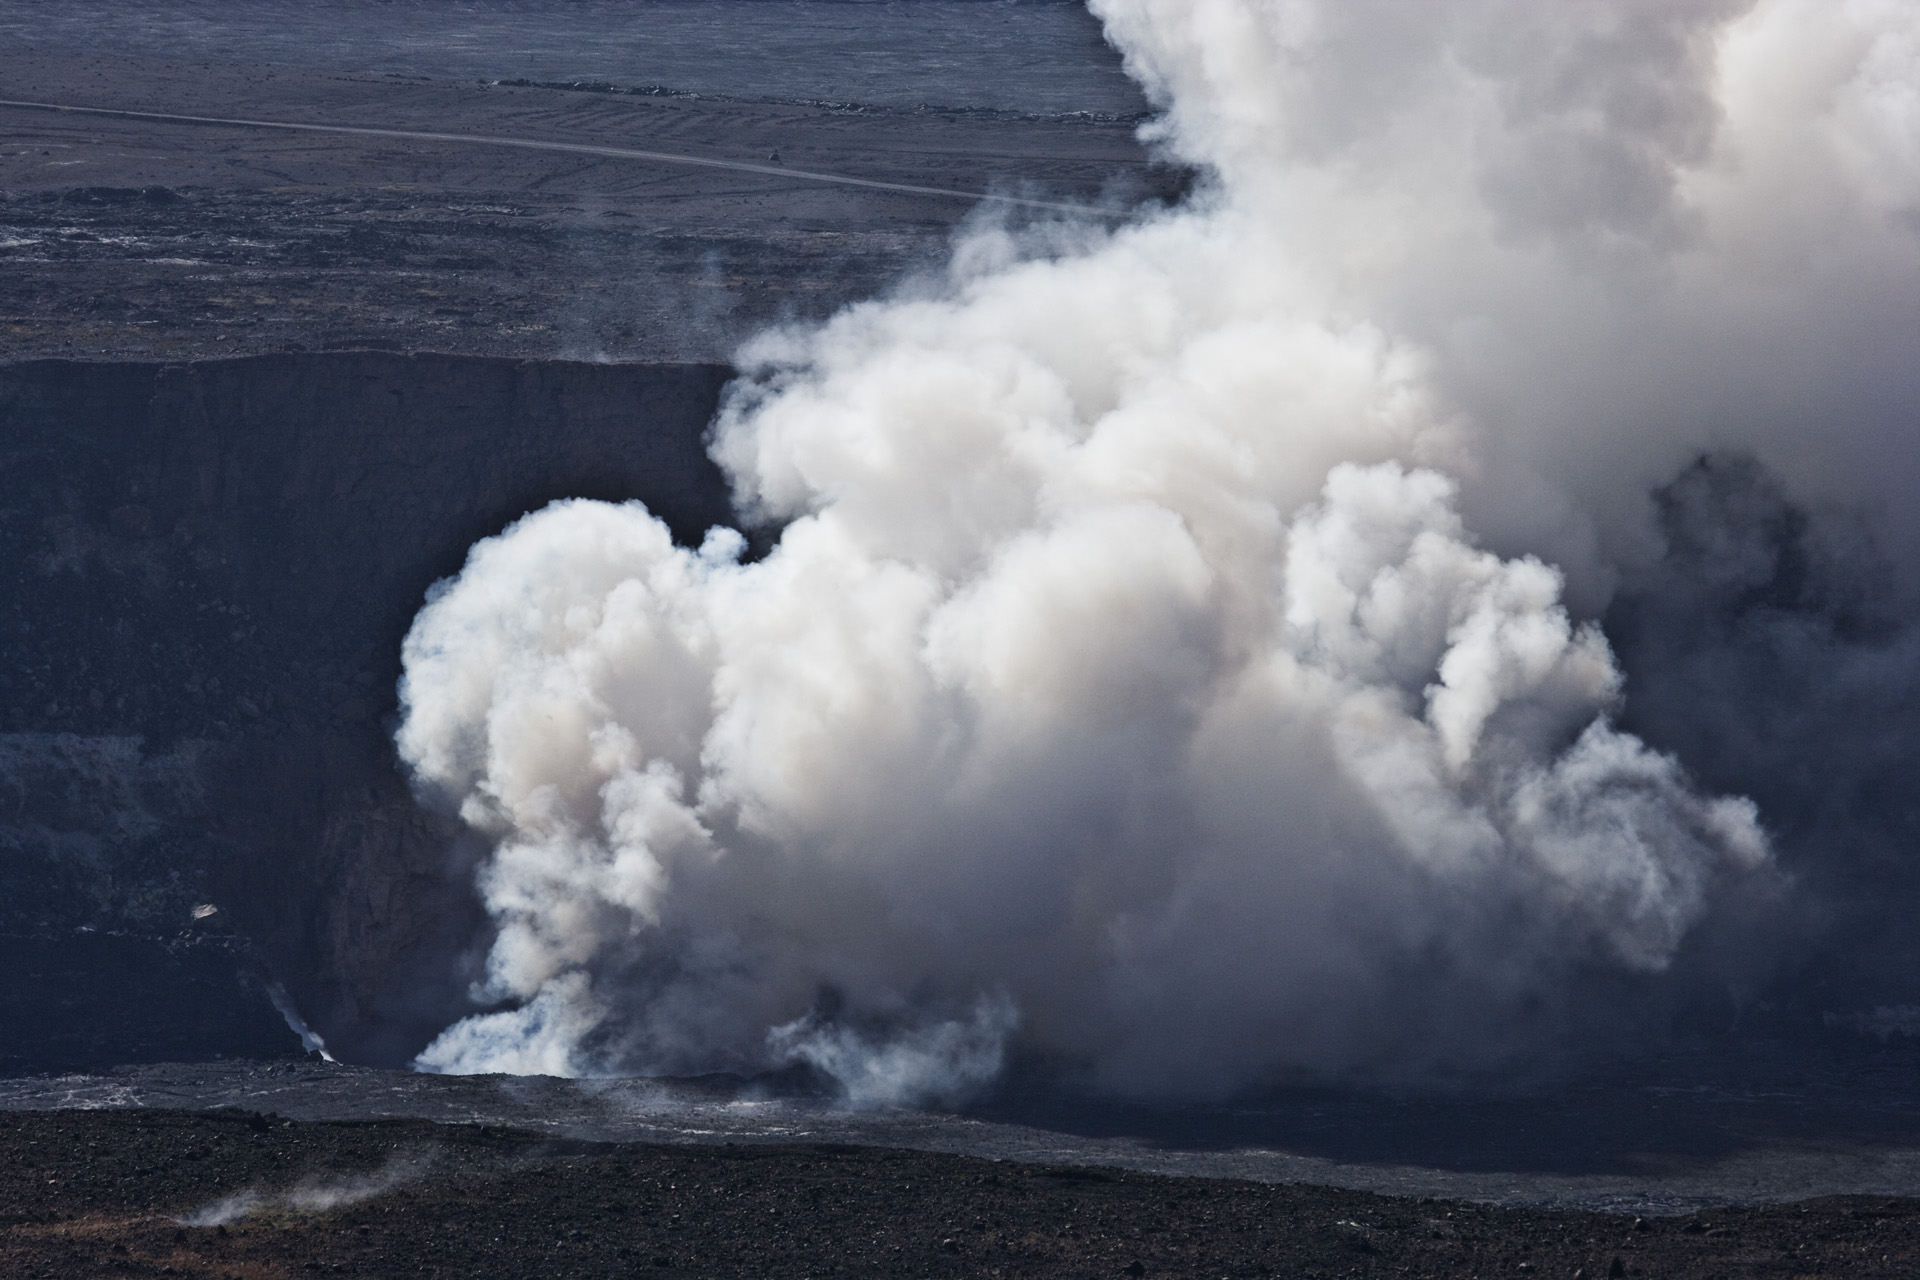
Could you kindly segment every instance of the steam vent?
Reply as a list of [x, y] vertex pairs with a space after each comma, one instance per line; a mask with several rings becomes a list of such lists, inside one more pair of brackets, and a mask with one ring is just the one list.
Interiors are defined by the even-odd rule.
[[[1023, 190], [1051, 200], [1137, 202], [1171, 186], [1133, 142], [1131, 119], [839, 109], [607, 91], [608, 85], [496, 84], [16, 50], [0, 53], [5, 98], [135, 115], [0, 106], [0, 652], [0, 968], [0, 1069], [9, 1074], [146, 1061], [299, 1055], [302, 1021], [342, 1059], [399, 1066], [462, 1013], [489, 937], [471, 877], [480, 854], [455, 820], [417, 805], [392, 749], [402, 639], [433, 583], [459, 570], [471, 544], [560, 497], [641, 501], [687, 543], [731, 519], [726, 488], [703, 443], [739, 340], [779, 318], [813, 318], [942, 265], [950, 235], [975, 205], [940, 191]], [[297, 121], [679, 153], [759, 164], [728, 169], [455, 140], [263, 129], [230, 120]], [[859, 175], [859, 187], [766, 171], [775, 149], [788, 170]]]

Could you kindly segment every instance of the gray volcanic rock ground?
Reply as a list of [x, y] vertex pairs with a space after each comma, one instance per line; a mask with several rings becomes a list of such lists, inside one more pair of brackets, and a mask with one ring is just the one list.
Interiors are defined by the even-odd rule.
[[29, 0], [0, 0], [0, 46], [67, 53], [186, 57], [353, 72], [389, 72], [441, 80], [603, 81], [765, 101], [834, 102], [900, 108], [928, 106], [1043, 115], [1125, 115], [1143, 110], [1144, 98], [1104, 39], [1099, 23], [1078, 0], [465, 0], [455, 4], [383, 0], [66, 0], [54, 7]]
[[1725, 1205], [1785, 1202], [1820, 1195], [1907, 1195], [1920, 1172], [1920, 1123], [1908, 1094], [1917, 1055], [1897, 1050], [1870, 1064], [1850, 1063], [1789, 1078], [1777, 1072], [1687, 1074], [1705, 1064], [1670, 1060], [1641, 1079], [1598, 1081], [1531, 1096], [1429, 1098], [1297, 1088], [1224, 1104], [1154, 1107], [1065, 1094], [1023, 1077], [960, 1111], [851, 1110], [802, 1070], [748, 1080], [722, 1075], [685, 1079], [565, 1079], [505, 1076], [442, 1076], [318, 1062], [157, 1063], [86, 1074], [0, 1080], [0, 1111], [222, 1109], [272, 1111], [303, 1121], [419, 1120], [512, 1128], [576, 1141], [755, 1145], [806, 1142], [900, 1147], [1021, 1162], [1096, 1165], [1157, 1174], [1319, 1184], [1386, 1194], [1443, 1196], [1504, 1205], [1669, 1216]]
[[[725, 360], [740, 337], [780, 317], [817, 317], [940, 263], [955, 227], [975, 211], [970, 201], [830, 185], [772, 175], [462, 143], [308, 134], [0, 108], [0, 343], [10, 358], [169, 359], [356, 346], [540, 357]], [[45, 53], [16, 47], [0, 53], [0, 98], [166, 113], [380, 127], [628, 147], [763, 164], [777, 151], [783, 166], [888, 182], [1123, 206], [1178, 188], [1180, 175], [1153, 168], [1125, 120], [1038, 118], [978, 111], [827, 107], [479, 83], [95, 54]]]
[[305, 1124], [250, 1110], [211, 1113], [49, 1113], [0, 1117], [0, 1139], [12, 1157], [0, 1174], [0, 1264], [9, 1274], [68, 1277], [108, 1274], [279, 1277], [312, 1272], [369, 1276], [815, 1276], [1240, 1277], [1549, 1275], [1562, 1277], [1909, 1276], [1920, 1257], [1920, 1225], [1913, 1200], [1855, 1197], [1788, 1207], [1724, 1208], [1664, 1221], [1602, 1213], [1531, 1211], [1295, 1185], [1276, 1186], [828, 1145], [670, 1147], [566, 1141], [492, 1128], [400, 1122]]

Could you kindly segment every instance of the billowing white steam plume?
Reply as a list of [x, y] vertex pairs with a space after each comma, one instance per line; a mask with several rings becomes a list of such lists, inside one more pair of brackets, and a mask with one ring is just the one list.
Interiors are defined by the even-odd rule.
[[419, 1059], [429, 1070], [697, 1071], [810, 1061], [867, 1103], [942, 1096], [989, 1079], [1013, 1050], [1065, 1065], [1099, 1087], [1157, 1095], [1213, 1095], [1289, 1072], [1390, 1074], [1495, 1065], [1582, 1016], [1583, 992], [1660, 980], [1712, 911], [1772, 877], [1764, 811], [1709, 793], [1611, 719], [1630, 694], [1592, 617], [1623, 568], [1656, 553], [1645, 492], [1703, 448], [1741, 446], [1793, 471], [1807, 496], [1889, 493], [1916, 470], [1890, 425], [1911, 411], [1920, 202], [1920, 8], [1894, 0], [1375, 0], [1093, 0], [1113, 40], [1164, 111], [1152, 136], [1217, 179], [1185, 207], [1112, 231], [974, 229], [941, 283], [752, 343], [714, 444], [748, 517], [787, 522], [771, 554], [750, 564], [730, 531], [685, 550], [639, 505], [561, 502], [478, 546], [408, 637], [400, 749], [421, 783], [498, 842], [482, 886], [498, 927], [488, 995], [513, 1006], [451, 1027]]

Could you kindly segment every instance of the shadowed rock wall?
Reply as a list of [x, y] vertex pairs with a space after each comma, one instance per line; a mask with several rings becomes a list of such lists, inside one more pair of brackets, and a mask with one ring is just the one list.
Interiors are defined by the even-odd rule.
[[[463, 1002], [486, 933], [467, 876], [477, 851], [412, 803], [389, 747], [401, 640], [429, 584], [459, 568], [471, 543], [556, 497], [640, 498], [688, 541], [728, 518], [725, 489], [701, 442], [728, 371], [713, 365], [609, 365], [355, 351], [277, 355], [175, 366], [44, 361], [0, 367], [0, 818], [1, 1054], [13, 1065], [86, 1065], [151, 1056], [249, 1052], [291, 1041], [265, 1002], [264, 982], [277, 979], [336, 1052], [370, 1061], [402, 1061]], [[207, 965], [255, 974], [252, 993], [232, 986], [233, 1008], [215, 1008]], [[146, 995], [129, 1011], [121, 972], [141, 953]], [[72, 1049], [75, 1022], [121, 1027]], [[258, 1035], [234, 1031], [240, 1007], [252, 1010]], [[32, 977], [57, 953], [61, 984]]]

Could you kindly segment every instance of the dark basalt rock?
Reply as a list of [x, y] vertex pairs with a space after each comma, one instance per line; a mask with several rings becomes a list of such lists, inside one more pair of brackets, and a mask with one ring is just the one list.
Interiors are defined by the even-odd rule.
[[[724, 486], [701, 442], [728, 370], [712, 365], [620, 365], [341, 351], [170, 365], [43, 361], [0, 367], [0, 892], [11, 995], [0, 1016], [10, 1070], [239, 1053], [292, 1044], [261, 993], [276, 980], [337, 1052], [377, 1062], [403, 1062], [461, 1002], [485, 933], [467, 875], [477, 854], [450, 821], [416, 806], [390, 752], [400, 643], [430, 584], [460, 568], [470, 544], [557, 497], [641, 499], [687, 541], [729, 517]], [[180, 949], [197, 905], [232, 923], [224, 942]], [[31, 979], [58, 956], [59, 983]]]
[[290, 1122], [255, 1112], [104, 1111], [0, 1114], [0, 1274], [89, 1278], [100, 1274], [280, 1275], [309, 1270], [368, 1276], [608, 1277], [663, 1276], [1193, 1277], [1428, 1276], [1647, 1276], [1686, 1280], [1779, 1275], [1910, 1277], [1920, 1261], [1920, 1212], [1913, 1201], [1864, 1196], [1709, 1210], [1690, 1222], [1662, 1218], [1637, 1230], [1620, 1214], [1485, 1205], [1316, 1187], [1115, 1172], [1097, 1185], [1062, 1181], [1047, 1167], [903, 1149], [586, 1143], [539, 1134], [402, 1120], [343, 1123]]

